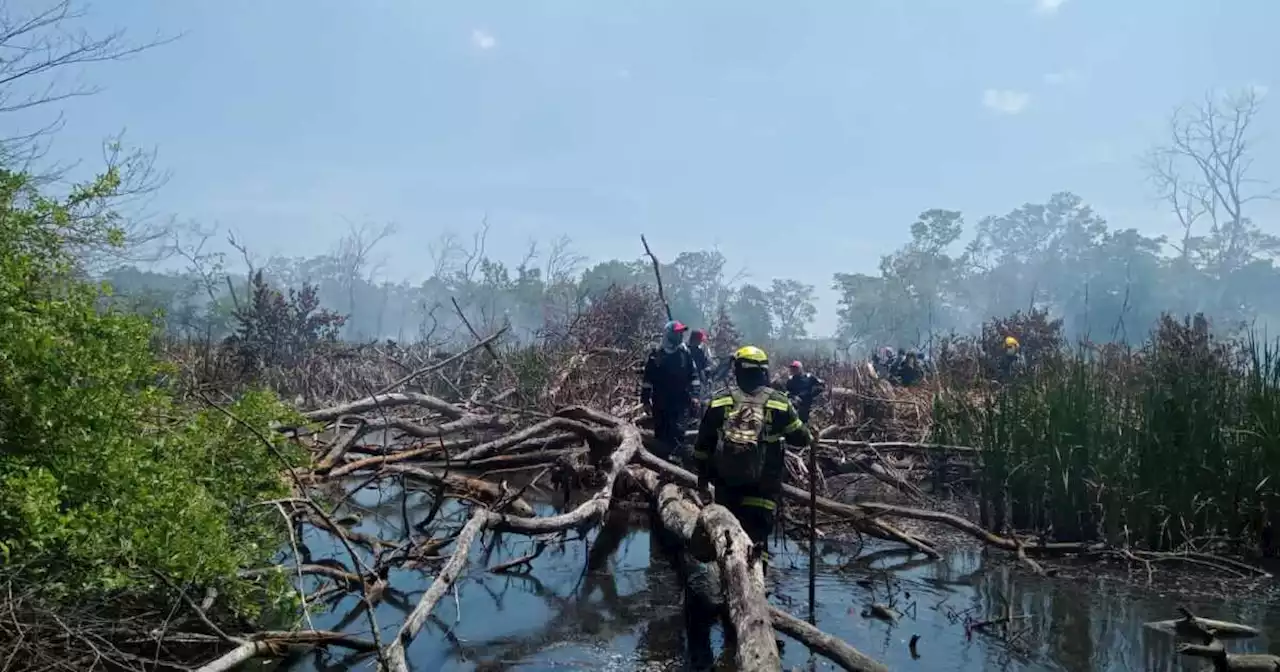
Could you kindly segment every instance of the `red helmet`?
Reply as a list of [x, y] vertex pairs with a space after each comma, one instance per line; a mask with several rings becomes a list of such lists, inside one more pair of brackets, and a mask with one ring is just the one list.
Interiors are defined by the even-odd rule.
[[790, 363], [789, 367], [792, 368], [802, 368], [802, 364], [799, 360], [795, 360]]

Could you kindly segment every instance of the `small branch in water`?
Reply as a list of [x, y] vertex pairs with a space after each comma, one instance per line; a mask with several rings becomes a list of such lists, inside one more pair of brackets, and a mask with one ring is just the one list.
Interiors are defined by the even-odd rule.
[[546, 547], [546, 541], [540, 541], [536, 544], [534, 552], [506, 562], [496, 565], [488, 570], [490, 573], [503, 573], [513, 571], [518, 568], [531, 568], [530, 563], [541, 555]]

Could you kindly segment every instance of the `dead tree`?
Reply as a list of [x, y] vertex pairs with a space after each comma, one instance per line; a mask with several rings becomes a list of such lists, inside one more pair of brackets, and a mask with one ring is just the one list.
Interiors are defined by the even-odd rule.
[[[1181, 238], [1174, 246], [1189, 284], [1197, 271], [1214, 280], [1222, 280], [1257, 258], [1273, 256], [1280, 251], [1280, 237], [1262, 232], [1249, 217], [1250, 203], [1276, 198], [1278, 192], [1253, 174], [1253, 154], [1256, 148], [1251, 133], [1254, 120], [1260, 109], [1262, 94], [1255, 88], [1248, 88], [1229, 97], [1210, 92], [1198, 106], [1180, 108], [1170, 117], [1168, 142], [1150, 150], [1146, 158], [1147, 172], [1158, 197], [1166, 202], [1181, 225]], [[1222, 296], [1218, 296], [1216, 307], [1222, 307]]]

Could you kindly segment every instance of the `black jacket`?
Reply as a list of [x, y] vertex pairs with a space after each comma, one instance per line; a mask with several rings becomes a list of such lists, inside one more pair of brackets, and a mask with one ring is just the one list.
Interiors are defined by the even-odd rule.
[[690, 347], [689, 349], [693, 359], [694, 365], [704, 381], [708, 379], [711, 373], [711, 361], [706, 349], [706, 345], [699, 344], [699, 345]]
[[[808, 445], [810, 441], [810, 434], [785, 393], [770, 388], [770, 396], [765, 407], [765, 423], [763, 442], [767, 449], [765, 473], [759, 486], [762, 496], [773, 496], [780, 492], [785, 475], [783, 442], [798, 447]], [[725, 421], [735, 402], [727, 388], [716, 391], [701, 420], [695, 445], [692, 454], [700, 480], [716, 481], [713, 456], [719, 447], [721, 431]]]
[[812, 404], [815, 398], [825, 391], [825, 382], [810, 372], [795, 376], [791, 376], [787, 381], [785, 387], [787, 395], [798, 399], [800, 404]]
[[689, 404], [700, 392], [701, 378], [696, 367], [692, 354], [686, 346], [682, 344], [670, 353], [660, 347], [652, 350], [647, 357], [643, 370], [640, 396], [642, 403], [652, 403], [657, 406], [665, 406], [669, 404]]

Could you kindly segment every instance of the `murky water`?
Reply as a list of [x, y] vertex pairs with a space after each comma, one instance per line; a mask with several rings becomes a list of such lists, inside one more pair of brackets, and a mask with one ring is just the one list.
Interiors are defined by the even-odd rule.
[[[817, 626], [898, 670], [978, 671], [983, 670], [1192, 670], [1204, 666], [1177, 658], [1173, 636], [1143, 627], [1145, 621], [1173, 618], [1179, 604], [1203, 616], [1243, 622], [1266, 629], [1264, 638], [1228, 644], [1231, 651], [1265, 651], [1272, 639], [1280, 646], [1280, 606], [1259, 592], [1228, 600], [1190, 597], [1157, 590], [1140, 590], [1115, 575], [1085, 571], [1084, 577], [1041, 579], [971, 551], [953, 553], [938, 563], [886, 549], [864, 548], [856, 561], [848, 546], [826, 543], [817, 579]], [[682, 595], [676, 573], [643, 524], [643, 512], [636, 513], [612, 553], [594, 553], [601, 569], [587, 573], [590, 536], [552, 543], [522, 574], [492, 574], [486, 568], [533, 552], [534, 542], [520, 535], [505, 535], [494, 544], [491, 534], [472, 548], [471, 564], [454, 591], [439, 603], [432, 619], [407, 651], [412, 668], [425, 672], [475, 670], [684, 670], [684, 623], [681, 610]], [[406, 509], [411, 520], [420, 520], [430, 508], [428, 500], [413, 495], [405, 508], [394, 492], [368, 489], [354, 498], [364, 518], [357, 530], [399, 540]], [[807, 613], [807, 552], [790, 542], [773, 544], [774, 603], [803, 618]], [[385, 643], [432, 581], [432, 572], [395, 571], [391, 577], [392, 589], [374, 612]], [[312, 616], [315, 627], [368, 634], [371, 629], [356, 597], [346, 597], [331, 610]], [[344, 654], [316, 653], [285, 662], [279, 669], [310, 671], [353, 669]], [[1004, 615], [1007, 603], [1016, 617], [1009, 631], [968, 632], [964, 622]], [[812, 658], [804, 646], [783, 636], [785, 667], [809, 669]], [[866, 604], [890, 602], [905, 615], [895, 625], [861, 616]], [[447, 506], [437, 521], [459, 529], [466, 512]], [[317, 557], [343, 555], [314, 535], [306, 540]], [[907, 641], [917, 634], [919, 659], [913, 659]], [[837, 669], [818, 657], [814, 669]]]

